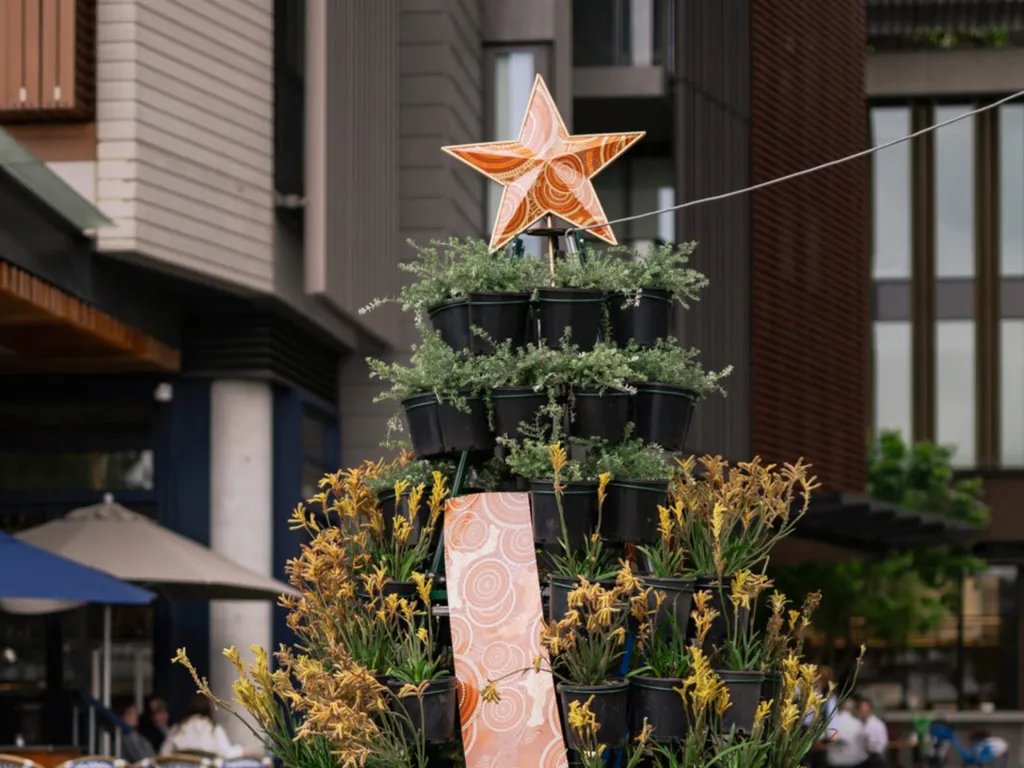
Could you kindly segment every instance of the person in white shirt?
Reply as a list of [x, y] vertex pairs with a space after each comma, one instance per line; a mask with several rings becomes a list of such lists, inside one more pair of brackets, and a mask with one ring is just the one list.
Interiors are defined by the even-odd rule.
[[882, 720], [875, 715], [872, 702], [864, 696], [857, 696], [857, 715], [864, 724], [867, 738], [867, 747], [870, 757], [870, 765], [880, 767], [885, 766], [886, 756], [889, 741], [887, 728]]
[[244, 754], [244, 748], [231, 742], [223, 728], [212, 721], [212, 707], [208, 699], [197, 694], [190, 703], [186, 719], [171, 728], [160, 750], [161, 755], [183, 754], [202, 754], [224, 759], [239, 757]]
[[844, 702], [832, 721], [831, 728], [833, 736], [825, 749], [828, 766], [839, 766], [851, 768], [869, 768], [870, 764], [867, 746], [867, 736], [864, 725], [853, 712], [853, 705], [849, 702]]

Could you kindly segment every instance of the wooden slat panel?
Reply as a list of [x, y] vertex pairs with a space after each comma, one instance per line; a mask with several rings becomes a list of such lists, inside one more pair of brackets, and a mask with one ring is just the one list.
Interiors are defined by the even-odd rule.
[[22, 107], [28, 109], [37, 109], [42, 107], [43, 102], [41, 88], [41, 69], [39, 65], [41, 54], [41, 8], [37, 2], [27, 2], [25, 8], [23, 45], [24, 49], [24, 61], [27, 62], [22, 78], [25, 91], [26, 100]]
[[0, 14], [4, 28], [0, 32], [0, 37], [3, 41], [3, 50], [0, 54], [5, 59], [3, 76], [0, 80], [0, 105], [4, 108], [18, 108], [20, 101], [20, 92], [23, 55], [22, 48], [22, 0], [4, 3], [4, 13]]
[[95, 0], [1, 0], [0, 5], [0, 123], [91, 120], [95, 97]]
[[70, 109], [75, 108], [76, 84], [75, 72], [76, 56], [76, 33], [75, 14], [76, 0], [58, 0], [57, 15], [58, 38], [56, 70], [57, 83], [53, 96], [54, 106]]
[[59, 57], [58, 0], [38, 0], [41, 4], [41, 39], [40, 44], [41, 56], [39, 64], [41, 72], [41, 83], [40, 88], [41, 108], [49, 108], [54, 102], [54, 93], [57, 83], [57, 64]]

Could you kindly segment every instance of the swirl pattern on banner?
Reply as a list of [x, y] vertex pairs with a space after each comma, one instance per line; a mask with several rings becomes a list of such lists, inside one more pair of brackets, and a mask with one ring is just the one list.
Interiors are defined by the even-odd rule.
[[[530, 668], [534, 657], [542, 654], [538, 633], [542, 617], [537, 566], [532, 550], [532, 529], [528, 496], [524, 493], [470, 495], [449, 500], [445, 515], [446, 528], [460, 533], [445, 541], [446, 570], [461, 723], [467, 768], [490, 768], [498, 766], [536, 766], [540, 768], [568, 768], [565, 745], [561, 734], [553, 680], [549, 672], [534, 673]], [[509, 676], [499, 684], [502, 701], [494, 705], [481, 702], [480, 691], [488, 680]]]
[[445, 151], [504, 186], [504, 190], [492, 233], [490, 250], [497, 250], [547, 214], [552, 214], [578, 227], [595, 227], [589, 232], [612, 245], [617, 242], [591, 181], [594, 176], [643, 136], [643, 132], [570, 136], [555, 103], [542, 78], [537, 75], [518, 140], [445, 147]]

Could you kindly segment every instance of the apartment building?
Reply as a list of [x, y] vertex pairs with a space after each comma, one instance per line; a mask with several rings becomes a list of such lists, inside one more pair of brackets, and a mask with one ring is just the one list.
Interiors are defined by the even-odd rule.
[[[648, 137], [597, 181], [607, 212], [614, 217], [720, 194], [858, 151], [866, 146], [864, 0], [574, 0], [0, 0], [0, 439], [0, 521], [9, 530], [30, 526], [111, 492], [117, 500], [260, 571], [279, 575], [297, 545], [285, 519], [324, 471], [380, 454], [377, 443], [387, 413], [373, 404], [363, 356], [401, 354], [411, 330], [399, 314], [357, 314], [368, 299], [396, 291], [407, 239], [485, 235], [497, 200], [483, 179], [441, 153], [441, 145], [514, 137], [535, 73], [543, 74], [574, 133], [645, 129]], [[779, 461], [806, 455], [832, 490], [862, 490], [869, 410], [868, 168], [852, 164], [759, 193], [632, 222], [616, 230], [625, 242], [700, 240], [696, 264], [712, 281], [704, 300], [681, 319], [680, 334], [701, 349], [710, 367], [735, 366], [728, 399], [701, 407], [691, 449]], [[228, 676], [217, 651], [225, 645], [273, 644], [286, 628], [269, 605], [159, 605], [155, 613], [118, 611], [117, 640], [152, 650], [154, 689], [180, 705], [190, 683], [165, 662], [182, 645], [219, 686]], [[37, 693], [84, 686], [84, 655], [61, 638], [97, 630], [86, 615], [63, 619], [4, 620], [3, 641], [35, 660], [36, 678], [12, 682], [0, 698], [0, 743], [11, 743], [15, 729], [60, 729], [60, 698]]]
[[[955, 463], [968, 475], [982, 475], [992, 513], [991, 523], [976, 551], [992, 565], [986, 575], [968, 586], [961, 619], [920, 656], [933, 671], [930, 683], [918, 678], [916, 695], [940, 703], [976, 699], [1016, 710], [1024, 701], [1024, 668], [1020, 640], [1024, 587], [1019, 565], [1024, 561], [1024, 528], [1020, 500], [1024, 485], [1024, 306], [1019, 302], [1024, 278], [1024, 103], [1016, 101], [875, 154], [872, 164], [872, 259], [873, 429], [899, 429], [906, 437], [956, 445]], [[871, 137], [874, 146], [951, 118], [1024, 89], [1024, 2], [943, 3], [932, 0], [867, 0], [868, 44], [866, 79]]]

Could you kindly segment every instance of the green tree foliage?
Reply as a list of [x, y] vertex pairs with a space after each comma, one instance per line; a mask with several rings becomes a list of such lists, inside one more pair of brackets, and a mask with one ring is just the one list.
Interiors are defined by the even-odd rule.
[[[819, 588], [825, 596], [814, 622], [830, 643], [849, 636], [852, 619], [861, 617], [870, 639], [892, 646], [904, 646], [910, 636], [935, 629], [959, 607], [961, 576], [978, 573], [985, 564], [969, 554], [943, 546], [887, 553], [878, 558], [807, 564], [775, 569], [777, 587], [791, 596]], [[956, 479], [951, 465], [954, 448], [925, 442], [908, 445], [896, 431], [883, 431], [869, 454], [869, 491], [871, 498], [981, 526], [988, 523], [989, 511], [981, 499], [983, 490], [980, 478]]]

